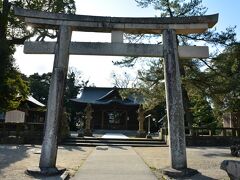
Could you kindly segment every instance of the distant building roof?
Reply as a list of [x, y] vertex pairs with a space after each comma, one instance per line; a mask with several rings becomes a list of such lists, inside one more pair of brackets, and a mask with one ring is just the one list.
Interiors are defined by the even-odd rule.
[[110, 104], [115, 103], [125, 105], [137, 105], [141, 104], [141, 102], [138, 98], [131, 95], [127, 98], [124, 99], [120, 96], [119, 91], [124, 89], [113, 87], [114, 88], [104, 87], [84, 87], [84, 88], [81, 94], [80, 98], [74, 99], [70, 99], [73, 101], [79, 103], [84, 103], [89, 104], [87, 103], [94, 104]]
[[41, 108], [46, 106], [31, 96], [28, 96], [27, 99], [26, 99], [22, 101], [21, 102], [18, 108], [19, 109], [32, 109], [32, 110], [36, 108]]
[[27, 99], [27, 101], [29, 101], [41, 107], [44, 107], [45, 105], [38, 101], [34, 98], [32, 96], [28, 96]]

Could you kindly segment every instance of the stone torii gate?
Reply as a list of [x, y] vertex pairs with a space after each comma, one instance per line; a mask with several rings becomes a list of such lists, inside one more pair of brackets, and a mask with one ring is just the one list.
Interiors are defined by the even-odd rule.
[[[181, 34], [202, 33], [216, 24], [218, 19], [218, 14], [206, 16], [185, 17], [143, 18], [104, 17], [98, 16], [70, 15], [44, 12], [15, 8], [15, 14], [21, 18], [27, 23], [36, 28], [55, 29], [59, 30], [59, 34], [56, 42], [25, 42], [24, 47], [24, 52], [30, 54], [55, 54], [53, 70], [49, 94], [46, 119], [46, 125], [39, 166], [40, 173], [44, 174], [55, 173], [59, 171], [56, 167], [57, 147], [57, 138], [58, 122], [61, 115], [64, 87], [68, 66], [69, 54], [78, 55], [98, 55], [146, 57], [164, 57], [164, 67], [167, 112], [169, 131], [169, 142], [171, 169], [182, 172], [186, 175], [187, 169], [186, 147], [185, 138], [184, 115], [179, 67], [179, 58], [206, 58], [209, 56], [208, 47], [201, 46], [177, 46], [176, 34]], [[112, 43], [75, 42], [71, 42], [71, 37], [72, 31], [103, 32], [108, 33], [112, 33]], [[151, 44], [129, 44], [123, 43], [123, 33], [140, 34], [163, 34], [163, 45]]]

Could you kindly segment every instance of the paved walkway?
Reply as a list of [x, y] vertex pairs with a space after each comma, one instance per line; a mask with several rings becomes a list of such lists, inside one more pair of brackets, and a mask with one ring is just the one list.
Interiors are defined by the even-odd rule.
[[132, 147], [112, 146], [113, 147], [107, 146], [100, 146], [95, 149], [80, 168], [76, 175], [71, 180], [158, 180], [153, 174], [149, 168], [139, 156], [135, 152]]
[[102, 138], [106, 138], [119, 139], [128, 139], [128, 137], [120, 133], [107, 133], [103, 135]]

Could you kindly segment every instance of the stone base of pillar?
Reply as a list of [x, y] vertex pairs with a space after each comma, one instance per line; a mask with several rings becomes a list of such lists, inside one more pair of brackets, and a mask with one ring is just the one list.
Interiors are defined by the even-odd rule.
[[137, 131], [137, 133], [136, 137], [145, 138], [146, 136], [146, 132], [144, 131]]
[[179, 170], [171, 168], [164, 168], [166, 169], [162, 169], [162, 173], [166, 176], [166, 179], [173, 178], [179, 178], [190, 177], [195, 175], [199, 173], [197, 170], [189, 168], [181, 169]]
[[46, 168], [34, 167], [32, 168], [28, 168], [25, 172], [27, 175], [35, 177], [45, 177], [57, 175], [63, 174], [66, 170], [66, 168]]
[[89, 129], [85, 129], [84, 132], [84, 136], [92, 136], [92, 131]]

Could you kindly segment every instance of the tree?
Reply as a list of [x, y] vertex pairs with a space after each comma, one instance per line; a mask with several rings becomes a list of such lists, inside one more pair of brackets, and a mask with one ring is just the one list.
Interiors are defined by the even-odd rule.
[[111, 75], [112, 77], [112, 82], [113, 86], [120, 88], [125, 88], [134, 87], [136, 82], [136, 79], [132, 77], [129, 73], [125, 72], [122, 74], [118, 74], [114, 72], [113, 71]]
[[41, 75], [37, 74], [39, 73], [35, 73], [31, 75], [30, 75], [28, 79], [29, 81], [30, 90], [30, 94], [36, 99], [42, 103], [46, 105], [47, 104], [49, 88], [50, 86], [51, 77], [51, 73], [45, 73]]
[[67, 112], [70, 112], [71, 106], [70, 99], [77, 98], [77, 96], [83, 88], [87, 86], [89, 81], [87, 79], [86, 81], [82, 79], [81, 73], [75, 69], [74, 68], [70, 68], [67, 75], [66, 86], [64, 97], [64, 106], [66, 106], [67, 110]]
[[26, 24], [14, 16], [13, 10], [13, 6], [29, 9], [42, 10], [52, 12], [56, 12], [75, 13], [75, 5], [74, 0], [64, 0], [42, 1], [14, 0], [10, 1], [8, 0], [0, 0], [0, 62], [1, 66], [0, 77], [0, 111], [5, 111], [9, 109], [16, 108], [21, 99], [16, 99], [17, 95], [23, 99], [27, 97], [28, 93], [27, 82], [21, 78], [21, 74], [18, 69], [14, 64], [14, 60], [13, 55], [15, 51], [15, 45], [19, 45], [24, 43], [24, 41], [34, 36], [36, 37], [36, 40], [44, 40], [45, 37], [53, 38], [57, 37], [57, 32], [50, 31], [41, 29], [33, 29], [28, 32]]
[[[190, 89], [199, 89], [197, 81], [201, 80], [201, 81], [206, 83], [207, 79], [201, 79], [197, 76], [193, 76], [199, 74], [200, 74], [202, 78], [205, 77], [200, 69], [204, 66], [211, 67], [211, 63], [210, 59], [180, 59], [180, 71], [182, 79], [182, 92], [186, 122], [188, 123], [188, 126], [192, 126], [194, 116], [191, 107], [190, 93]], [[145, 8], [151, 6], [156, 10], [158, 10], [160, 17], [179, 17], [196, 16], [200, 16], [206, 14], [207, 8], [202, 6], [202, 0], [194, 0], [190, 1], [178, 0], [135, 0], [141, 8]], [[151, 92], [146, 95], [153, 100], [156, 104], [161, 102], [156, 102], [153, 98], [152, 92], [156, 92], [155, 97], [157, 97], [161, 100], [165, 98], [160, 98], [159, 95], [164, 96], [164, 93], [160, 92], [160, 91], [164, 90], [163, 77], [163, 65], [161, 59], [153, 59], [152, 62], [147, 64], [149, 68], [140, 71], [139, 76], [142, 81], [140, 87], [146, 90], [142, 90]], [[201, 34], [179, 35], [177, 37], [179, 45], [191, 45], [195, 43], [206, 43], [210, 45], [226, 46], [234, 42], [235, 42], [235, 36], [234, 27], [230, 27], [226, 29], [226, 32], [218, 32], [214, 29]], [[137, 58], [126, 58], [121, 61], [114, 62], [116, 65], [129, 66], [133, 66], [137, 62]], [[156, 37], [156, 35], [147, 35], [147, 37], [140, 35], [136, 36], [130, 35], [131, 36], [125, 35], [130, 42], [139, 41], [139, 38], [147, 38]], [[161, 42], [155, 42], [158, 43], [163, 43]]]
[[212, 85], [207, 87], [205, 90], [207, 94], [211, 97], [213, 105], [217, 111], [222, 113], [227, 112], [240, 112], [240, 43], [235, 43], [225, 49], [222, 53], [212, 60], [212, 67], [207, 69], [206, 77], [209, 77], [210, 81]]
[[191, 110], [193, 114], [194, 121], [193, 122], [193, 126], [196, 127], [216, 127], [218, 123], [216, 121], [214, 117], [213, 110], [209, 103], [209, 101], [205, 98], [207, 97], [201, 94], [203, 93], [199, 92], [196, 92], [196, 91], [190, 93], [191, 106]]
[[[51, 75], [52, 73], [48, 72], [50, 73], [45, 73], [41, 75], [37, 74], [39, 73], [33, 73], [35, 74], [29, 76], [30, 94], [35, 98], [41, 102], [47, 105], [49, 88], [50, 87]], [[64, 98], [64, 106], [68, 106], [70, 98], [76, 98], [80, 91], [83, 87], [87, 86], [88, 82], [83, 80], [82, 79], [80, 72], [72, 68], [70, 68], [67, 75], [66, 85], [65, 89]]]
[[[73, 68], [69, 68], [67, 76], [65, 89], [64, 96], [64, 107], [66, 108], [66, 112], [64, 115], [65, 118], [70, 118], [71, 120], [69, 123], [70, 128], [73, 129], [75, 128], [75, 121], [73, 120], [75, 115], [76, 111], [72, 106], [72, 104], [69, 99], [73, 99], [78, 97], [77, 96], [83, 87], [87, 86], [89, 81], [87, 80], [88, 81], [83, 80], [80, 72]], [[41, 75], [37, 73], [32, 74], [34, 75], [30, 75], [28, 79], [30, 88], [30, 94], [39, 101], [46, 105], [47, 105], [49, 90], [51, 78], [52, 73], [48, 72], [50, 73], [45, 73]]]

